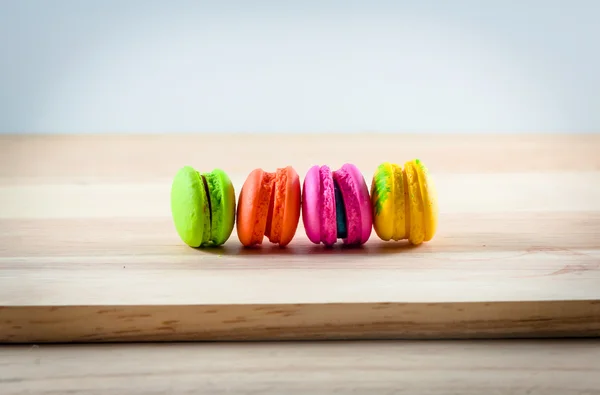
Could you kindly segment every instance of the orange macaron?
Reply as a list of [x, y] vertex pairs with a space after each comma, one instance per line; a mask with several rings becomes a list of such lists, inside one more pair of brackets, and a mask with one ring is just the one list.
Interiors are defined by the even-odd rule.
[[273, 172], [266, 172], [261, 169], [256, 169], [251, 172], [244, 183], [240, 192], [237, 210], [237, 222], [236, 227], [239, 240], [245, 246], [250, 246], [262, 243], [264, 236], [268, 238], [270, 242], [284, 246], [290, 243], [294, 236], [299, 222], [301, 203], [301, 190], [299, 176], [292, 166], [280, 168]]

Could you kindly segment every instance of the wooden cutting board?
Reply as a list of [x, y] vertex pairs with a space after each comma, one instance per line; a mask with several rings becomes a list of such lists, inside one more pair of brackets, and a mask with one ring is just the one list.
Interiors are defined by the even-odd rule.
[[[387, 338], [444, 338], [598, 336], [600, 332], [600, 135], [330, 135], [146, 135], [0, 136], [0, 342], [45, 342]], [[266, 243], [260, 248], [242, 249], [235, 232], [223, 248], [191, 249], [177, 238], [170, 218], [169, 195], [171, 178], [180, 166], [191, 165], [204, 172], [220, 166], [231, 175], [238, 193], [247, 174], [257, 166], [269, 170], [292, 164], [302, 177], [312, 164], [326, 164], [336, 168], [349, 161], [361, 168], [369, 185], [377, 165], [383, 161], [403, 162], [415, 158], [424, 160], [436, 182], [440, 208], [439, 232], [432, 241], [417, 247], [379, 241], [375, 233], [363, 248], [343, 248], [340, 244], [330, 250], [308, 243], [301, 222], [295, 239], [285, 250]]]

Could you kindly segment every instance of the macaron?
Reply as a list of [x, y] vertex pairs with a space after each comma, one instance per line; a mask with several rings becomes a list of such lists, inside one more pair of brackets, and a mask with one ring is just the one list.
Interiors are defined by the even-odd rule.
[[352, 164], [344, 164], [340, 169], [333, 171], [327, 166], [314, 166], [309, 169], [304, 180], [302, 196], [302, 215], [304, 228], [310, 241], [316, 244], [322, 243], [327, 246], [335, 244], [338, 239], [342, 239], [343, 243], [349, 245], [359, 245], [367, 242], [370, 236], [372, 228], [372, 211], [368, 188], [363, 176], [356, 166]]
[[200, 173], [190, 166], [185, 166], [177, 172], [172, 183], [170, 198], [172, 218], [177, 232], [183, 242], [192, 247], [215, 245], [222, 245], [227, 241], [232, 232], [235, 219], [235, 192], [231, 181], [227, 174], [221, 169], [216, 169], [208, 173]]
[[266, 172], [261, 169], [255, 169], [249, 174], [242, 187], [238, 201], [236, 230], [240, 241], [244, 246], [261, 245], [265, 236], [273, 243], [283, 247], [290, 243], [295, 235], [300, 217], [301, 195], [300, 179], [297, 173], [291, 166], [279, 168], [274, 172]]
[[404, 163], [404, 169], [399, 165], [386, 162], [379, 165], [374, 175], [371, 186], [371, 199], [373, 214], [373, 227], [379, 238], [386, 241], [392, 240], [396, 241], [407, 239], [411, 244], [418, 245], [431, 240], [436, 233], [438, 220], [437, 192], [427, 169], [418, 158]]

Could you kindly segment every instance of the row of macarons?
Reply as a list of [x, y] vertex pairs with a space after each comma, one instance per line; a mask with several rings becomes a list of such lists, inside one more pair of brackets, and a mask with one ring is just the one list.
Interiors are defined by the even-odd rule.
[[182, 167], [174, 177], [171, 189], [171, 212], [176, 231], [183, 242], [192, 247], [215, 246], [224, 244], [231, 236], [234, 226], [240, 242], [245, 246], [261, 245], [265, 237], [272, 243], [284, 246], [290, 243], [296, 234], [301, 214], [306, 235], [312, 243], [330, 246], [341, 240], [344, 244], [357, 245], [366, 243], [374, 230], [379, 238], [386, 241], [408, 240], [412, 244], [418, 245], [433, 238], [437, 228], [438, 208], [436, 190], [427, 169], [419, 159], [406, 162], [403, 166], [387, 162], [378, 166], [372, 178], [370, 191], [362, 174], [355, 165], [347, 163], [335, 171], [326, 166], [314, 166], [309, 169], [301, 186], [299, 174], [290, 165], [272, 172], [256, 169], [249, 174], [242, 187], [237, 201], [234, 187], [228, 175], [220, 168], [203, 174], [189, 166]]

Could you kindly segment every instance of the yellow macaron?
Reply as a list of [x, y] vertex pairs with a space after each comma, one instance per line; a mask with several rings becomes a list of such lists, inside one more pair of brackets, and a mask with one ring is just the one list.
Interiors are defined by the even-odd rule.
[[373, 223], [374, 229], [380, 239], [387, 241], [408, 239], [410, 243], [417, 245], [432, 239], [436, 232], [438, 219], [437, 192], [426, 167], [420, 160], [417, 159], [404, 163], [404, 169], [399, 165], [386, 162], [379, 165], [374, 175], [371, 186], [371, 200], [373, 212]]

